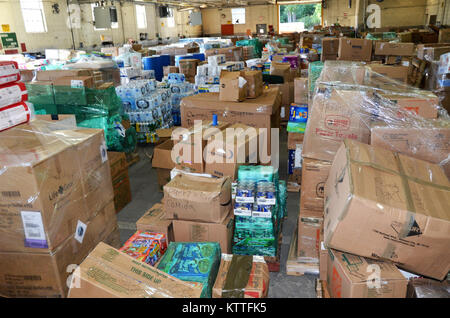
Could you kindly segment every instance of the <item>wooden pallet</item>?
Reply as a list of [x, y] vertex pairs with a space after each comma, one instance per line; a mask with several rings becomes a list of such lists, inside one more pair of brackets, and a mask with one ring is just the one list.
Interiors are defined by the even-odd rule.
[[317, 264], [310, 264], [298, 261], [297, 256], [298, 231], [298, 227], [297, 226], [296, 229], [292, 237], [289, 250], [288, 259], [286, 263], [286, 271], [287, 275], [294, 276], [302, 276], [306, 274], [311, 274], [318, 275], [319, 268]]
[[319, 279], [316, 279], [316, 297], [319, 298], [331, 298], [329, 293], [328, 290], [327, 282]]

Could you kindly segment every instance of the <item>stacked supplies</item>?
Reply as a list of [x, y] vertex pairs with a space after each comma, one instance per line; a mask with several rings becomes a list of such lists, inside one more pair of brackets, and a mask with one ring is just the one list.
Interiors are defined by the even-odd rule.
[[166, 236], [161, 233], [157, 233], [141, 231], [137, 231], [135, 234], [130, 237], [127, 241], [119, 250], [136, 259], [151, 265], [155, 265], [157, 262], [165, 252], [167, 248], [167, 243]]

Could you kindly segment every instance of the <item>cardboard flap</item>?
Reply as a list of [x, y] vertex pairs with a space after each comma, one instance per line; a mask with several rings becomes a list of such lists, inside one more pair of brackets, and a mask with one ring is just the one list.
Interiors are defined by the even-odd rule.
[[[165, 187], [164, 185], [164, 190], [171, 194], [171, 196], [181, 198], [188, 195], [191, 200], [197, 199], [200, 201], [204, 201], [206, 199], [210, 199], [218, 196], [222, 193], [222, 189], [227, 182], [229, 182], [229, 178], [211, 178], [181, 174], [177, 174]], [[192, 197], [195, 196], [196, 198]]]

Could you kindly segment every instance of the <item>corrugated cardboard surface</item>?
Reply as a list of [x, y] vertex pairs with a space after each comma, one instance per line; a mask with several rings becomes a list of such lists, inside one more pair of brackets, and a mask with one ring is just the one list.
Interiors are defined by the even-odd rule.
[[374, 54], [376, 55], [399, 56], [413, 56], [415, 52], [415, 47], [414, 43], [398, 43], [380, 42], [376, 41], [375, 44]]
[[367, 62], [371, 60], [372, 50], [372, 40], [359, 39], [355, 38], [339, 38], [339, 44], [338, 59], [341, 60], [363, 61]]
[[94, 247], [102, 240], [111, 239], [111, 235], [117, 227], [114, 205], [111, 201], [106, 207], [102, 210], [92, 219], [86, 222], [86, 230], [81, 242], [75, 239], [74, 232], [52, 253], [0, 253], [0, 294], [9, 297], [66, 297], [68, 289], [67, 281], [69, 276]]
[[373, 70], [371, 71], [381, 74], [382, 76], [378, 76], [377, 74], [371, 73], [371, 79], [375, 81], [381, 81], [383, 80], [383, 76], [393, 79], [406, 84], [408, 79], [408, 75], [409, 67], [405, 66], [395, 66], [378, 64], [372, 64], [368, 66]]
[[173, 220], [174, 241], [179, 242], [217, 242], [220, 244], [222, 252], [227, 253], [231, 253], [234, 222], [233, 213], [229, 211], [229, 215], [224, 219], [222, 223], [211, 223], [177, 220]]
[[382, 94], [378, 95], [388, 99], [392, 102], [396, 104], [399, 108], [411, 111], [424, 118], [431, 119], [437, 118], [438, 114], [438, 110], [439, 100], [434, 94], [430, 93], [430, 94], [422, 96], [414, 96], [398, 95], [390, 94], [392, 95]]
[[[375, 261], [358, 256], [329, 249], [328, 252], [328, 260], [327, 283], [332, 298], [406, 298], [407, 280], [395, 266], [390, 262]], [[366, 285], [374, 271], [370, 266], [377, 266], [380, 270], [380, 287], [378, 288]]]
[[69, 298], [170, 298], [174, 297], [181, 298], [199, 298], [201, 292], [201, 288], [192, 285], [175, 278], [143, 262], [138, 261], [127, 255], [101, 242], [80, 265], [80, 270], [73, 276], [72, 286], [78, 283], [78, 288], [71, 288], [69, 294]]
[[165, 218], [164, 208], [161, 203], [157, 203], [150, 208], [136, 223], [137, 230], [161, 233], [165, 234], [168, 242], [174, 241], [174, 237], [172, 221]]
[[441, 167], [430, 163], [402, 155], [397, 155], [388, 150], [351, 141], [346, 141], [336, 154], [325, 188], [325, 227], [324, 232], [325, 244], [329, 247], [367, 257], [384, 259], [393, 261], [406, 270], [438, 279], [444, 279], [450, 268], [450, 255], [447, 250], [450, 243], [450, 183]]
[[164, 208], [167, 219], [175, 219], [197, 221], [216, 223], [220, 223], [225, 219], [232, 207], [231, 202], [231, 182], [229, 178], [214, 178], [200, 177], [182, 174], [178, 174], [168, 184], [164, 186]]

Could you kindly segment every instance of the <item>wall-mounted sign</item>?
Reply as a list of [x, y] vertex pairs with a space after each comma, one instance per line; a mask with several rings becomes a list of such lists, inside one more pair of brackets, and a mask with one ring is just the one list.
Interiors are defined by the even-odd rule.
[[4, 49], [15, 48], [17, 48], [18, 47], [18, 43], [16, 35], [16, 33], [0, 33], [1, 41], [2, 45]]
[[8, 24], [4, 24], [0, 25], [2, 26], [2, 32], [10, 32], [10, 25]]

